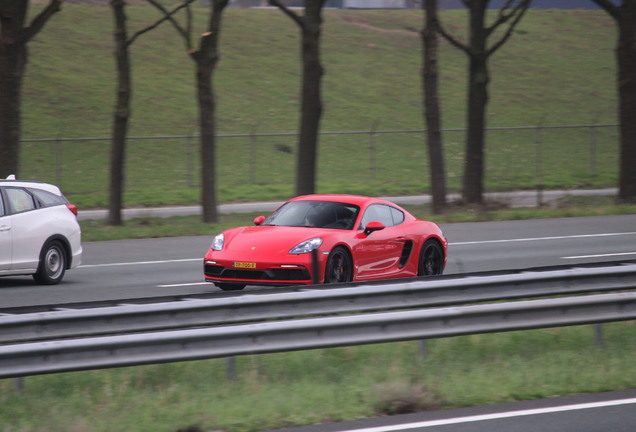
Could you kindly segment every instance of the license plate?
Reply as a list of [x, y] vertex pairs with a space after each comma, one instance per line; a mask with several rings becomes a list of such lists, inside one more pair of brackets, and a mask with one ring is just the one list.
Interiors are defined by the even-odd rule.
[[252, 262], [233, 262], [233, 267], [236, 268], [248, 268], [252, 269], [256, 268], [256, 263]]

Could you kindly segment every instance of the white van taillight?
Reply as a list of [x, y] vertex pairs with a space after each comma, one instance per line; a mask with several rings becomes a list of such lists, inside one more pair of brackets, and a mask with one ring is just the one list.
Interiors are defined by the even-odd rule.
[[72, 204], [66, 204], [67, 207], [77, 218], [78, 214], [78, 210], [76, 206]]

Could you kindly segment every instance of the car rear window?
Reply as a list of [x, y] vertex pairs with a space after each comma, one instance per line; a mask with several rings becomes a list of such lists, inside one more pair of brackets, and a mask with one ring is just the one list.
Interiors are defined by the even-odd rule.
[[361, 222], [360, 229], [364, 228], [368, 222], [375, 220], [381, 222], [387, 227], [399, 225], [404, 222], [405, 218], [404, 213], [396, 208], [381, 204], [374, 204], [369, 206]]
[[393, 225], [398, 225], [404, 222], [405, 217], [403, 212], [393, 207], [391, 207], [391, 213], [393, 221]]
[[37, 199], [42, 207], [47, 207], [62, 204], [69, 203], [64, 196], [60, 196], [41, 189], [29, 188], [29, 190]]

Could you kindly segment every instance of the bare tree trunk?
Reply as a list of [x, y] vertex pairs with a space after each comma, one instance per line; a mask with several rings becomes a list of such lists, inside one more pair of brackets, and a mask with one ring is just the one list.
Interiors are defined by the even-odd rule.
[[468, 93], [468, 129], [466, 143], [465, 165], [463, 183], [463, 199], [465, 203], [482, 203], [485, 162], [485, 133], [486, 121], [485, 116], [488, 99], [487, 85], [489, 81], [486, 58], [481, 55], [473, 55], [470, 59], [470, 73]]
[[446, 189], [444, 160], [441, 133], [441, 116], [438, 86], [439, 79], [438, 62], [438, 27], [437, 15], [438, 5], [437, 0], [425, 0], [422, 6], [425, 8], [425, 26], [422, 32], [423, 53], [424, 57], [423, 77], [425, 123], [426, 121], [432, 198], [432, 210], [434, 214], [439, 214], [444, 212], [446, 208]]
[[207, 223], [214, 223], [218, 221], [216, 189], [216, 169], [215, 140], [216, 136], [215, 113], [216, 109], [213, 82], [213, 76], [219, 57], [218, 47], [222, 18], [222, 14], [228, 3], [228, 0], [213, 0], [212, 9], [207, 32], [201, 36], [199, 50], [191, 50], [190, 54], [196, 64], [197, 97], [199, 106], [200, 129], [201, 175], [202, 187], [201, 194], [203, 221]]
[[636, 152], [636, 20], [636, 0], [625, 0], [619, 5], [609, 0], [592, 0], [602, 8], [617, 22], [618, 32], [618, 38], [616, 50], [616, 59], [618, 68], [617, 79], [617, 85], [619, 100], [618, 114], [620, 126], [620, 149], [619, 200], [623, 202], [636, 203]]
[[[21, 27], [8, 28], [0, 44], [0, 166], [0, 178], [4, 178], [10, 174], [19, 175], [19, 142], [20, 138], [21, 114], [20, 106], [22, 81], [27, 55], [26, 45], [12, 42], [18, 39], [17, 34]], [[16, 36], [9, 36], [10, 32]], [[3, 31], [5, 24], [3, 22]]]
[[50, 0], [49, 4], [25, 27], [28, 12], [29, 0], [1, 0], [0, 5], [0, 178], [4, 178], [10, 174], [19, 175], [20, 143], [21, 133], [21, 93], [23, 78], [28, 56], [27, 47], [29, 40], [39, 32], [53, 15], [60, 10], [62, 0]]
[[108, 221], [110, 225], [122, 225], [121, 213], [123, 204], [123, 198], [125, 167], [126, 142], [130, 113], [131, 86], [130, 77], [130, 66], [126, 25], [125, 6], [125, 0], [113, 0], [111, 4], [113, 9], [115, 21], [115, 52], [118, 81], [112, 133], [111, 160], [110, 167], [109, 214]]
[[465, 203], [482, 203], [485, 149], [485, 132], [486, 122], [485, 115], [488, 98], [487, 86], [489, 82], [486, 46], [487, 32], [485, 28], [485, 17], [488, 0], [472, 1], [470, 7], [469, 72], [468, 95], [468, 129], [466, 143], [465, 168], [463, 182], [463, 199]]
[[135, 33], [129, 39], [127, 29], [127, 18], [125, 12], [126, 0], [111, 0], [111, 5], [113, 12], [115, 29], [114, 33], [116, 65], [117, 69], [117, 81], [116, 98], [113, 116], [110, 170], [109, 209], [108, 221], [110, 225], [122, 225], [122, 219], [123, 197], [125, 185], [125, 163], [128, 129], [131, 113], [130, 104], [132, 95], [131, 66], [129, 55], [129, 47], [139, 37], [157, 27], [162, 23], [167, 21], [174, 22], [173, 15], [183, 8], [187, 7], [193, 0], [188, 0], [183, 2], [170, 12], [154, 0], [147, 0], [164, 14], [157, 21]]
[[300, 195], [316, 193], [316, 178], [319, 128], [322, 112], [321, 89], [321, 79], [324, 72], [320, 62], [319, 47], [320, 29], [321, 21], [319, 8], [311, 9], [311, 2], [307, 2], [307, 20], [302, 32], [303, 79], [302, 86], [300, 132], [298, 151], [296, 195]]
[[[194, 0], [184, 0], [170, 12], [158, 0], [146, 0], [162, 13], [163, 17], [157, 24], [163, 21], [169, 21], [184, 40], [188, 53], [195, 64], [196, 91], [199, 110], [200, 142], [201, 172], [201, 193], [202, 215], [203, 222], [208, 223], [218, 222], [217, 200], [216, 193], [216, 157], [215, 153], [216, 135], [215, 113], [216, 109], [213, 81], [214, 72], [219, 59], [219, 52], [218, 48], [222, 19], [222, 14], [230, 0], [212, 0], [207, 30], [200, 36], [198, 49], [193, 48], [192, 33], [193, 15], [190, 7]], [[173, 15], [182, 9], [186, 9], [186, 24], [182, 25], [174, 19]]]
[[301, 91], [301, 113], [297, 160], [296, 195], [314, 194], [316, 190], [317, 154], [320, 123], [323, 107], [321, 97], [321, 82], [324, 71], [320, 59], [320, 39], [322, 20], [322, 9], [326, 0], [305, 0], [305, 14], [301, 17], [287, 7], [280, 1], [273, 0], [269, 2], [278, 7], [297, 23], [300, 28], [302, 37], [301, 44], [302, 67], [303, 73]]
[[623, 6], [619, 26], [619, 37], [617, 49], [618, 75], [619, 109], [621, 150], [620, 155], [619, 199], [624, 202], [636, 202], [636, 1], [626, 1]]
[[[506, 42], [530, 5], [530, 0], [509, 0], [500, 8], [497, 18], [491, 26], [486, 27], [486, 14], [490, 0], [462, 0], [469, 9], [469, 43], [462, 43], [444, 30], [440, 24], [439, 31], [449, 42], [466, 53], [469, 59], [468, 110], [465, 164], [463, 183], [463, 199], [465, 203], [482, 203], [485, 163], [485, 144], [486, 108], [488, 101], [488, 87], [490, 79], [488, 69], [488, 58]], [[488, 47], [487, 41], [497, 28], [512, 19], [502, 37]]]
[[[202, 188], [201, 191], [201, 198], [203, 213], [203, 221], [207, 223], [213, 223], [218, 221], [216, 202], [216, 169], [215, 142], [216, 134], [214, 112], [215, 114], [215, 103], [212, 82], [212, 67], [203, 60], [197, 62], [196, 72], [197, 92], [197, 97], [199, 108], [201, 175]], [[216, 57], [213, 62], [216, 63]]]

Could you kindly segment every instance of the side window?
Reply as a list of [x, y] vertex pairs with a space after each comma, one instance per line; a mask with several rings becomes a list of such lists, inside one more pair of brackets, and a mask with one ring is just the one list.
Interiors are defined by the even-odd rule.
[[393, 225], [398, 225], [404, 222], [405, 217], [403, 212], [395, 208], [391, 207], [390, 206], [393, 221]]
[[61, 204], [66, 204], [67, 202], [65, 198], [61, 196], [56, 195], [47, 191], [39, 189], [30, 188], [29, 190], [39, 201], [43, 207], [46, 207]]
[[368, 222], [373, 221], [378, 221], [389, 227], [394, 225], [393, 220], [391, 213], [391, 208], [385, 205], [375, 204], [368, 207], [362, 219], [360, 228], [364, 228]]
[[2, 195], [2, 191], [0, 188], [0, 217], [5, 216], [6, 213], [5, 212], [4, 204]]
[[35, 209], [36, 207], [35, 203], [32, 196], [24, 189], [14, 188], [7, 188], [5, 189], [8, 201], [14, 213], [18, 213], [26, 211]]

